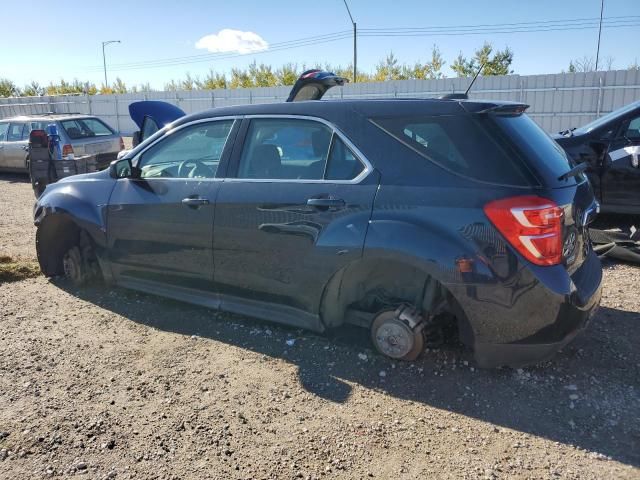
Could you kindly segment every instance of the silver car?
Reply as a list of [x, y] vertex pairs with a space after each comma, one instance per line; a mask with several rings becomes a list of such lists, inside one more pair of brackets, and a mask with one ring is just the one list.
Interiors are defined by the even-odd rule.
[[0, 169], [9, 171], [22, 172], [28, 172], [29, 166], [28, 151], [29, 133], [35, 129], [44, 129], [51, 124], [55, 124], [60, 136], [61, 148], [64, 156], [96, 155], [96, 163], [100, 169], [107, 167], [111, 161], [116, 159], [118, 152], [124, 149], [124, 143], [119, 134], [97, 117], [74, 114], [46, 114], [40, 115], [19, 116], [0, 120]]

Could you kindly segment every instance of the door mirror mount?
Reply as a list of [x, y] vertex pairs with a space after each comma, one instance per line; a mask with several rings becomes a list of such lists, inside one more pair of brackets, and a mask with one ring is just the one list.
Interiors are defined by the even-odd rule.
[[115, 179], [126, 178], [133, 178], [131, 179], [139, 178], [139, 169], [133, 165], [131, 159], [127, 158], [123, 158], [112, 162], [109, 167], [109, 172], [111, 177]]

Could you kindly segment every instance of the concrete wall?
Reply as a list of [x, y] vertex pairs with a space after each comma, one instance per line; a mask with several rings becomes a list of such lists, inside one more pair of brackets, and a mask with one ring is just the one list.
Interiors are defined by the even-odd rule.
[[[518, 75], [480, 77], [472, 89], [471, 98], [518, 101], [531, 105], [528, 112], [546, 131], [555, 132], [568, 128], [581, 125], [640, 98], [640, 71], [623, 70], [619, 71], [522, 76]], [[128, 114], [128, 104], [134, 101], [155, 99], [170, 102], [191, 113], [214, 107], [253, 103], [284, 102], [291, 87], [270, 87], [263, 88], [136, 93], [118, 95], [25, 97], [0, 99], [0, 118], [23, 114], [52, 112], [59, 113], [73, 112], [97, 115], [119, 131], [129, 134], [136, 129]], [[449, 78], [438, 80], [411, 80], [350, 84], [330, 90], [325, 98], [396, 98], [411, 97], [424, 98], [437, 96], [454, 91], [463, 92], [470, 82], [470, 78]]]

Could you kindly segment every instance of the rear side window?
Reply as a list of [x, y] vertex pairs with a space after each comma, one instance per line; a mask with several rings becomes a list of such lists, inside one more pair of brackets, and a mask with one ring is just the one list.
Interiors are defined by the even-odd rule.
[[85, 118], [79, 119], [64, 120], [60, 122], [70, 139], [82, 139], [101, 136], [106, 136], [113, 135], [114, 131], [101, 121], [93, 118]]
[[7, 135], [7, 141], [11, 142], [20, 141], [22, 140], [22, 136], [25, 125], [24, 123], [11, 123], [8, 130]]
[[353, 180], [366, 168], [345, 143], [325, 124], [315, 121], [303, 119], [253, 119], [250, 124], [239, 165], [238, 178], [253, 179], [304, 180]]
[[371, 120], [386, 132], [425, 158], [452, 172], [477, 180], [492, 183], [520, 186], [530, 186], [537, 183], [527, 166], [517, 146], [505, 135], [496, 128], [495, 120], [486, 114], [480, 115], [430, 116], [379, 118]]

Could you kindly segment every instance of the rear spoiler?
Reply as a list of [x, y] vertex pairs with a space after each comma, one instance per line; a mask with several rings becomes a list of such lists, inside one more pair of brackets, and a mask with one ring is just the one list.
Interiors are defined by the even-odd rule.
[[516, 103], [510, 103], [504, 104], [494, 105], [485, 109], [473, 113], [491, 113], [499, 115], [514, 116], [520, 115], [526, 111], [530, 106], [526, 104]]

